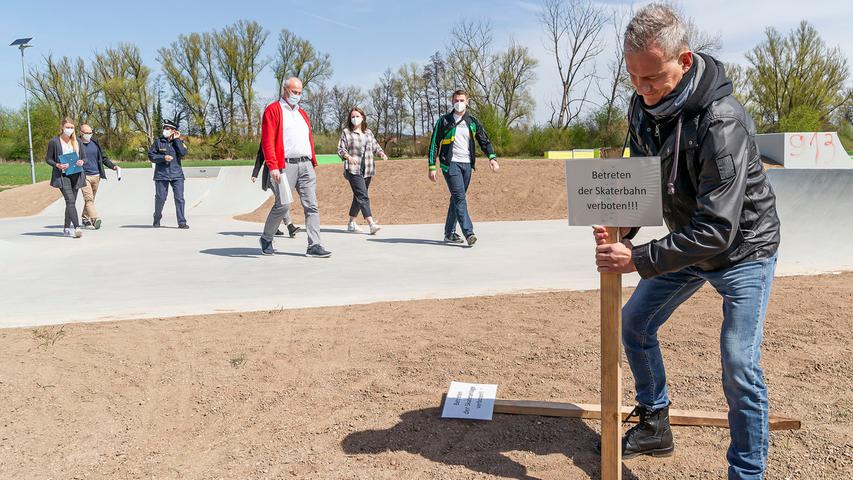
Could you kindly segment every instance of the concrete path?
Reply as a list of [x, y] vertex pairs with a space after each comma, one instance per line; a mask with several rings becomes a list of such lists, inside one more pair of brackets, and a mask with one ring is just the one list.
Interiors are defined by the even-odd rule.
[[[85, 231], [82, 240], [61, 237], [62, 204], [54, 204], [39, 216], [0, 220], [0, 291], [3, 297], [0, 328], [46, 324], [339, 305], [384, 301], [457, 297], [560, 289], [581, 290], [598, 288], [590, 228], [568, 227], [565, 221], [475, 223], [479, 241], [473, 249], [443, 244], [441, 225], [385, 226], [377, 236], [347, 234], [343, 227], [323, 226], [323, 245], [334, 253], [330, 259], [305, 258], [305, 234], [276, 240], [277, 256], [261, 256], [257, 239], [261, 225], [233, 220], [231, 215], [252, 210], [267, 197], [249, 182], [246, 169], [215, 177], [195, 176], [187, 180], [188, 219], [192, 229], [150, 228], [153, 193], [149, 170], [128, 171], [121, 183], [113, 180], [104, 184], [98, 202], [105, 225], [98, 231]], [[825, 216], [791, 213], [815, 204], [802, 199], [780, 202], [785, 234], [778, 274], [783, 275], [818, 273], [853, 269], [853, 255], [845, 250], [815, 252], [808, 242], [816, 237], [798, 233], [796, 222], [809, 222], [810, 229], [833, 219]], [[664, 229], [643, 229], [638, 242], [665, 234]], [[843, 234], [831, 237], [847, 241], [851, 229], [848, 220]], [[639, 277], [635, 274], [625, 276], [625, 286], [635, 285]], [[779, 188], [781, 193], [797, 187], [796, 179]], [[174, 213], [167, 213], [162, 224], [174, 226]], [[837, 186], [850, 195], [853, 183]], [[842, 214], [827, 208], [826, 215]]]

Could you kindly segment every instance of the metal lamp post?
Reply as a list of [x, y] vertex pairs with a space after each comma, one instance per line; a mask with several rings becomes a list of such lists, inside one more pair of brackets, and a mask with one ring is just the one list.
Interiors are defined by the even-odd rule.
[[33, 46], [28, 43], [33, 37], [17, 39], [9, 45], [12, 46], [17, 46], [21, 53], [22, 65], [22, 80], [25, 93], [25, 99], [27, 118], [28, 139], [29, 151], [29, 156], [31, 168], [32, 183], [35, 184], [36, 182], [32, 141], [32, 132], [28, 96], [29, 91], [25, 68], [24, 53], [25, 49]]

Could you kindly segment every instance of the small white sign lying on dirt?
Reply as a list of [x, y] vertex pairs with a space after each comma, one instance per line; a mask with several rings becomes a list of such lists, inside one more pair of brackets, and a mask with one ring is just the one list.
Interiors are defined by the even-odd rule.
[[623, 158], [571, 159], [565, 161], [566, 184], [568, 197], [569, 224], [573, 226], [585, 226], [598, 225], [616, 227], [658, 226], [662, 224], [661, 185], [660, 157], [633, 157]]
[[442, 418], [455, 418], [475, 420], [492, 420], [498, 385], [465, 383], [453, 381], [450, 385], [442, 413]]

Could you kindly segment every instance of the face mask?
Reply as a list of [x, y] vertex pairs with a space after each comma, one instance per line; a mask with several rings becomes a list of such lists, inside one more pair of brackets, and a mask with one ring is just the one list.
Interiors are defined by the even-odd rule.
[[353, 117], [352, 116], [351, 121], [354, 126], [360, 126], [363, 120], [363, 118], [359, 116], [360, 117]]
[[162, 133], [162, 136], [167, 138], [171, 136], [172, 132], [172, 130], [166, 129], [164, 129]]
[[454, 103], [454, 110], [458, 113], [462, 113], [466, 108], [466, 102], [462, 101]]
[[287, 98], [287, 102], [291, 105], [294, 106], [298, 105], [302, 98], [302, 95], [297, 95], [290, 93]]
[[92, 134], [83, 134], [82, 137], [85, 142], [90, 142], [92, 137]]
[[74, 128], [67, 128], [63, 129], [64, 136], [70, 137], [72, 136], [74, 132]]

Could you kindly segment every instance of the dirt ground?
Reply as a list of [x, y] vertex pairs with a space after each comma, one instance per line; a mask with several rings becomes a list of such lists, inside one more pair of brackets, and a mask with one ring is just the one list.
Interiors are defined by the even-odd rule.
[[[487, 161], [480, 159], [472, 178], [467, 197], [469, 209], [473, 221], [505, 221], [558, 219], [567, 217], [567, 200], [563, 162], [550, 160], [526, 160], [510, 159], [500, 160], [500, 169], [497, 173], [490, 171]], [[377, 161], [377, 173], [370, 186], [371, 207], [376, 220], [384, 224], [419, 224], [444, 223], [447, 211], [449, 196], [446, 184], [440, 173], [435, 184], [427, 179], [427, 163], [425, 159]], [[318, 170], [318, 200], [322, 222], [328, 224], [345, 224], [348, 220], [348, 213], [352, 198], [352, 192], [340, 165], [319, 165]], [[272, 204], [271, 199], [253, 212], [235, 218], [246, 221], [264, 222]], [[294, 220], [299, 224], [303, 215], [300, 202], [294, 202]]]
[[[556, 292], [439, 301], [431, 300], [342, 307], [0, 330], [0, 478], [19, 479], [187, 479], [482, 479], [598, 479], [598, 458], [593, 450], [599, 422], [499, 415], [490, 423], [439, 419], [437, 407], [451, 380], [499, 384], [499, 397], [598, 403], [598, 298], [596, 292]], [[777, 280], [767, 319], [764, 361], [774, 414], [803, 419], [803, 430], [773, 432], [768, 479], [840, 479], [853, 477], [853, 348], [850, 341], [853, 273], [815, 277], [783, 278]], [[675, 408], [723, 410], [718, 353], [720, 303], [715, 293], [705, 288], [677, 312], [661, 332]], [[669, 459], [640, 458], [625, 462], [625, 479], [725, 479], [725, 429], [676, 427], [677, 454]], [[630, 375], [625, 371], [625, 404], [631, 404]]]
[[39, 213], [55, 201], [61, 198], [61, 194], [59, 190], [49, 185], [49, 182], [44, 181], [31, 185], [26, 185], [0, 191], [0, 218], [7, 218], [33, 215]]

